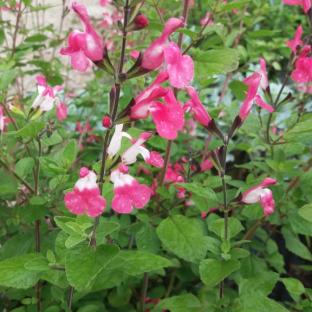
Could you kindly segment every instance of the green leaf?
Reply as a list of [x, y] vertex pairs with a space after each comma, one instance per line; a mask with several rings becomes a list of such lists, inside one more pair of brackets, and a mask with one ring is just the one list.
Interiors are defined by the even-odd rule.
[[0, 170], [0, 186], [1, 184], [0, 191], [0, 195], [4, 196], [9, 195], [16, 194], [17, 190], [17, 181], [11, 176], [7, 174], [7, 172]]
[[144, 224], [141, 229], [137, 232], [135, 238], [137, 247], [139, 250], [152, 252], [153, 253], [157, 253], [160, 247], [160, 242], [157, 235], [155, 230], [152, 226], [148, 224]]
[[149, 272], [154, 271], [167, 267], [172, 266], [172, 262], [165, 258], [148, 252], [142, 251], [122, 251], [118, 256], [120, 263], [121, 261], [123, 271], [130, 275], [134, 275], [132, 276], [138, 275]]
[[312, 203], [311, 203], [309, 204], [308, 204], [302, 207], [298, 210], [299, 215], [306, 220], [310, 222], [312, 222]]
[[108, 266], [118, 253], [118, 247], [111, 245], [103, 245], [99, 246], [95, 249], [84, 245], [71, 249], [67, 254], [65, 264], [66, 275], [69, 283], [79, 291], [88, 290], [92, 287], [92, 284], [99, 273], [107, 266]]
[[1, 71], [0, 74], [0, 91], [2, 91], [6, 90], [16, 77], [18, 73], [19, 72], [15, 69], [11, 69], [9, 70]]
[[199, 267], [200, 277], [204, 284], [210, 287], [212, 287], [218, 284], [219, 283], [232, 273], [236, 271], [240, 268], [240, 263], [238, 260], [234, 260], [232, 259], [227, 261], [223, 261], [214, 259], [208, 259], [201, 261], [201, 262]]
[[100, 218], [100, 221], [96, 231], [96, 240], [98, 245], [100, 244], [104, 244], [107, 236], [119, 230], [120, 228], [120, 224], [116, 222], [108, 221], [107, 222], [104, 218]]
[[228, 48], [221, 49], [215, 49], [204, 51], [198, 49], [194, 49], [193, 58], [196, 61], [195, 65], [199, 70], [203, 71], [208, 75], [223, 74], [234, 71], [238, 68], [239, 62], [239, 56], [236, 50]]
[[232, 80], [229, 85], [230, 88], [233, 93], [238, 100], [243, 101], [246, 96], [247, 87], [243, 82], [236, 80]]
[[239, 282], [239, 291], [240, 295], [244, 295], [249, 293], [253, 293], [255, 288], [254, 288], [256, 284], [257, 286], [257, 292], [258, 292], [265, 296], [269, 295], [272, 291], [276, 283], [278, 282], [279, 278], [279, 274], [276, 273], [271, 271], [264, 271], [249, 277], [245, 279], [241, 279]]
[[153, 311], [155, 312], [157, 311], [168, 310], [171, 312], [188, 312], [193, 311], [191, 312], [201, 311], [201, 304], [198, 298], [196, 297], [192, 294], [184, 294], [182, 295], [176, 296], [168, 298], [163, 300], [159, 303], [157, 305]]
[[301, 242], [297, 235], [285, 227], [283, 227], [282, 232], [283, 235], [285, 240], [286, 248], [293, 253], [302, 258], [307, 260], [312, 261], [312, 255], [308, 248]]
[[46, 40], [47, 38], [47, 36], [43, 34], [38, 33], [38, 34], [33, 35], [26, 38], [25, 41], [26, 42], [41, 42]]
[[[228, 219], [228, 238], [230, 239], [234, 237], [240, 233], [244, 228], [241, 223], [237, 218], [231, 217], [229, 218]], [[213, 232], [218, 236], [224, 239], [225, 237], [224, 219], [223, 218], [219, 218], [209, 223], [209, 230]]]
[[188, 191], [192, 193], [192, 199], [199, 210], [204, 211], [208, 211], [208, 209], [217, 206], [219, 202], [216, 194], [212, 189], [208, 187], [204, 187], [197, 183], [179, 183], [178, 185], [184, 188]]
[[32, 121], [30, 122], [29, 122], [22, 128], [13, 134], [15, 134], [22, 138], [35, 138], [39, 133], [45, 127], [45, 123], [42, 121]]
[[76, 158], [79, 150], [77, 144], [76, 140], [70, 140], [70, 141], [65, 148], [63, 152], [63, 157], [62, 159], [63, 163], [66, 168], [69, 168]]
[[310, 137], [312, 130], [312, 123], [311, 118], [307, 118], [309, 119], [302, 121], [298, 123], [292, 128], [284, 134], [284, 137], [285, 141], [297, 141], [295, 142], [301, 141], [307, 138], [308, 137]]
[[26, 289], [31, 287], [35, 285], [39, 279], [39, 275], [37, 271], [29, 270], [25, 267], [26, 263], [30, 263], [37, 260], [39, 258], [41, 258], [41, 255], [33, 254], [25, 254], [17, 257], [9, 258], [0, 262], [0, 285], [6, 287], [11, 287], [19, 289]]
[[281, 280], [289, 293], [295, 301], [299, 301], [301, 295], [305, 293], [305, 289], [303, 285], [298, 279], [292, 278], [282, 278], [279, 280]]
[[206, 255], [208, 247], [208, 242], [206, 238], [208, 238], [203, 235], [203, 231], [200, 225], [199, 221], [179, 215], [175, 215], [167, 218], [161, 222], [157, 229], [157, 234], [165, 248], [172, 252], [183, 259], [189, 261], [196, 262], [203, 259]]
[[5, 39], [5, 33], [3, 29], [0, 29], [0, 45], [2, 45]]
[[221, 8], [221, 12], [228, 12], [233, 10], [234, 9], [238, 9], [244, 7], [248, 2], [249, 4], [249, 0], [237, 0], [232, 2], [223, 4]]
[[40, 254], [36, 254], [36, 257], [33, 259], [31, 259], [25, 263], [25, 268], [30, 271], [38, 272], [47, 271], [49, 270], [48, 261], [44, 256]]
[[62, 142], [63, 140], [63, 139], [58, 132], [53, 132], [53, 134], [49, 137], [44, 138], [42, 141], [43, 145], [50, 146], [56, 145]]
[[288, 310], [278, 303], [264, 296], [257, 292], [253, 292], [255, 293], [249, 293], [240, 297], [239, 298], [235, 300], [234, 309], [230, 312], [251, 312], [249, 311], [258, 312], [288, 312]]
[[110, 264], [111, 265], [105, 267], [98, 275], [94, 283], [92, 291], [97, 291], [103, 289], [111, 288], [115, 287], [119, 285], [124, 281], [131, 276], [141, 275], [144, 273], [153, 272], [172, 265], [172, 264], [169, 260], [165, 258], [151, 253], [140, 251], [120, 251], [119, 253]]
[[34, 159], [30, 157], [26, 157], [24, 158], [23, 158], [16, 163], [15, 170], [18, 175], [22, 177], [26, 177], [32, 170], [34, 166]]

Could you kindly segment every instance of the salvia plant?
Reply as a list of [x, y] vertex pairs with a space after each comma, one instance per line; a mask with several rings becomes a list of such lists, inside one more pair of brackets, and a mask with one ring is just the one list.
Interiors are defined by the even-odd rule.
[[0, 8], [0, 311], [5, 312], [52, 312], [69, 311], [86, 312], [125, 311], [218, 312], [261, 312], [312, 311], [311, 237], [312, 233], [312, 162], [311, 154], [312, 118], [312, 0], [80, 0], [1, 0]]

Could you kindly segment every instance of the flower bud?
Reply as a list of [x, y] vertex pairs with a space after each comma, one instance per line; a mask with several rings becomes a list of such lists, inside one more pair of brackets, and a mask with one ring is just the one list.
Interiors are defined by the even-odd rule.
[[103, 127], [107, 128], [111, 128], [112, 124], [112, 121], [110, 116], [106, 115], [105, 115], [102, 120], [102, 123]]
[[142, 14], [138, 14], [134, 20], [135, 26], [136, 24], [137, 29], [142, 29], [148, 26], [149, 25], [149, 21], [147, 17], [146, 16]]

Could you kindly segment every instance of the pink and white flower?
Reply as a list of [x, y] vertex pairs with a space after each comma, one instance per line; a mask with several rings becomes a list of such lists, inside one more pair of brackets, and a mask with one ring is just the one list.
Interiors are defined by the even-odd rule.
[[211, 116], [209, 114], [201, 102], [198, 95], [193, 87], [192, 88], [191, 86], [186, 88], [187, 93], [188, 93], [191, 98], [186, 104], [185, 102], [184, 109], [186, 111], [190, 111], [192, 114], [195, 120], [205, 127], [207, 127], [212, 120]]
[[128, 167], [124, 165], [120, 165], [118, 169], [112, 171], [110, 178], [114, 185], [114, 196], [112, 202], [112, 209], [116, 212], [122, 214], [128, 214], [132, 212], [134, 208], [141, 209], [145, 207], [149, 201], [152, 194], [151, 188], [143, 184], [141, 184], [134, 178], [128, 174]]
[[246, 204], [249, 204], [260, 203], [263, 209], [265, 217], [271, 215], [274, 211], [275, 207], [275, 203], [272, 192], [268, 187], [267, 189], [268, 186], [276, 184], [276, 180], [272, 178], [265, 178], [260, 184], [251, 188], [243, 193], [241, 201]]
[[4, 115], [4, 112], [2, 107], [0, 105], [0, 132], [1, 132], [5, 131], [6, 127], [7, 124], [10, 123], [10, 119]]
[[174, 18], [170, 18], [166, 23], [163, 31], [161, 36], [154, 40], [151, 44], [146, 50], [143, 55], [142, 64], [142, 68], [149, 70], [153, 70], [161, 66], [163, 62], [164, 58], [164, 50], [168, 43], [169, 36], [179, 28], [184, 27], [184, 22], [182, 19]]
[[72, 8], [79, 17], [85, 28], [83, 32], [76, 30], [69, 34], [68, 41], [68, 47], [62, 48], [60, 52], [62, 55], [66, 55], [70, 56], [71, 60], [71, 64], [73, 68], [84, 73], [90, 65], [90, 61], [99, 61], [103, 59], [104, 55], [104, 44], [101, 37], [97, 33], [94, 29], [91, 23], [86, 7], [82, 4], [73, 1]]
[[140, 153], [141, 154], [145, 162], [151, 165], [159, 168], [163, 167], [164, 163], [164, 161], [162, 157], [158, 152], [154, 151], [151, 152], [146, 148], [142, 145], [153, 135], [149, 132], [145, 132], [140, 135], [140, 136], [133, 144], [130, 148], [127, 149], [121, 157], [122, 161], [123, 164], [128, 165], [135, 163], [137, 161], [137, 157]]
[[39, 74], [36, 78], [38, 85], [38, 95], [34, 101], [31, 107], [33, 110], [38, 109], [42, 112], [46, 112], [52, 110], [55, 104], [59, 102], [59, 100], [57, 96], [57, 94], [62, 88], [61, 86], [51, 87], [48, 85], [45, 77]]
[[261, 81], [262, 75], [256, 72], [250, 76], [245, 79], [244, 82], [245, 84], [248, 88], [246, 96], [239, 113], [239, 118], [240, 116], [241, 120], [245, 120], [248, 116], [252, 108], [253, 103], [256, 102], [257, 105], [266, 110], [272, 113], [275, 109], [270, 105], [265, 102], [258, 93], [258, 91]]
[[110, 158], [113, 158], [119, 151], [121, 147], [122, 139], [124, 137], [128, 138], [130, 140], [133, 138], [126, 132], [122, 131], [123, 129], [123, 124], [118, 124], [115, 126], [115, 130], [107, 150], [107, 154], [108, 154]]
[[269, 86], [267, 70], [266, 66], [266, 62], [264, 58], [260, 58], [259, 60], [260, 68], [259, 73], [261, 76], [261, 78], [260, 85], [263, 90], [266, 90]]
[[305, 13], [306, 13], [310, 10], [312, 5], [312, 1], [310, 0], [283, 0], [283, 3], [289, 5], [298, 5], [302, 7]]
[[85, 214], [91, 217], [96, 217], [102, 214], [106, 206], [106, 201], [104, 197], [100, 194], [100, 190], [97, 184], [96, 179], [96, 174], [92, 171], [85, 167], [80, 168], [80, 178], [76, 183], [74, 187], [73, 191], [66, 193], [64, 199], [66, 208], [74, 214], [79, 215]]

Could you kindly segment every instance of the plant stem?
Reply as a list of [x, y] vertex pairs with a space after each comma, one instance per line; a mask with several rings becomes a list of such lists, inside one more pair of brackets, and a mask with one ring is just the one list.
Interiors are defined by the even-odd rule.
[[15, 53], [16, 49], [16, 44], [17, 38], [19, 27], [21, 17], [23, 12], [22, 7], [22, 1], [19, 1], [18, 10], [16, 18], [16, 20], [14, 32], [12, 40], [12, 57]]
[[[277, 109], [279, 105], [278, 106], [280, 98], [284, 89], [285, 88], [289, 78], [290, 74], [289, 66], [293, 63], [293, 59], [294, 57], [295, 56], [291, 55], [289, 61], [287, 65], [287, 70], [281, 87], [275, 100], [273, 104], [274, 109]], [[272, 112], [269, 116], [266, 128], [266, 140], [269, 145], [272, 145], [270, 134], [271, 123], [272, 121], [273, 116]], [[272, 148], [273, 150], [273, 147]]]
[[[41, 142], [39, 137], [37, 138], [38, 146], [38, 155], [36, 163], [35, 176], [34, 187], [35, 195], [38, 196], [39, 194], [39, 187], [40, 167], [40, 159], [42, 152], [42, 147]], [[36, 253], [40, 253], [41, 247], [40, 226], [40, 221], [38, 218], [35, 222], [35, 249]], [[38, 281], [35, 287], [36, 291], [37, 307], [37, 311], [40, 312], [41, 310], [41, 288], [40, 281]]]
[[148, 273], [144, 273], [143, 283], [142, 287], [141, 304], [141, 311], [144, 312], [145, 310], [145, 301], [147, 293], [149, 280]]
[[73, 299], [74, 289], [73, 287], [69, 287], [67, 301], [67, 306], [69, 311], [72, 311], [72, 303]]
[[161, 187], [163, 185], [164, 181], [168, 166], [170, 158], [171, 148], [172, 144], [172, 140], [169, 140], [166, 147], [165, 159], [164, 160], [164, 165], [161, 172], [159, 182], [159, 187]]
[[21, 177], [13, 170], [2, 160], [0, 158], [0, 163], [4, 168], [5, 169], [10, 173], [19, 181], [33, 194], [35, 193], [35, 191], [31, 185], [25, 180]]
[[256, 221], [246, 233], [243, 238], [243, 240], [250, 240], [254, 235], [256, 231], [261, 224], [265, 218], [265, 217], [262, 218]]
[[171, 274], [169, 282], [168, 287], [167, 289], [164, 297], [166, 298], [169, 297], [173, 289], [175, 279], [176, 275], [176, 271], [174, 270]]
[[[223, 201], [224, 209], [223, 207], [224, 217], [224, 240], [227, 241], [228, 239], [228, 223], [229, 211], [228, 207], [227, 190], [227, 184], [225, 180], [226, 170], [226, 162], [228, 146], [228, 141], [229, 141], [227, 137], [225, 137], [224, 140], [224, 144], [222, 154], [222, 158], [220, 162], [221, 166], [221, 172], [220, 172], [222, 183]], [[224, 295], [224, 282], [223, 280], [220, 284], [220, 290], [219, 295], [220, 299], [222, 299]]]

